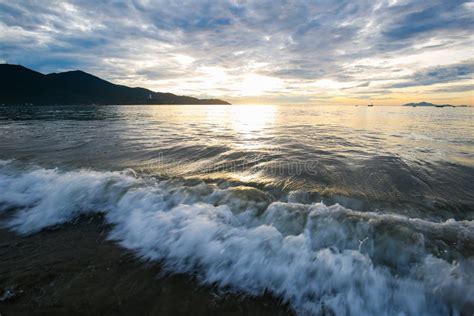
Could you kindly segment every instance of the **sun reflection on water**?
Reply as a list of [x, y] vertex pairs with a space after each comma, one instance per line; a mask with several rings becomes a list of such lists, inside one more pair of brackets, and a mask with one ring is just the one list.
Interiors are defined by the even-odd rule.
[[258, 137], [260, 133], [264, 131], [265, 128], [270, 127], [273, 123], [275, 119], [275, 114], [276, 110], [275, 106], [267, 105], [261, 105], [257, 106], [253, 105], [245, 105], [243, 106], [238, 106], [232, 107], [230, 115], [232, 118], [232, 125], [236, 132], [247, 138], [251, 138]]

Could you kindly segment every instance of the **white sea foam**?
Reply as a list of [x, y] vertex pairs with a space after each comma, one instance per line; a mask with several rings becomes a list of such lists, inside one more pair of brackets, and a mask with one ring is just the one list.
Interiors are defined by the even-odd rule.
[[[12, 163], [1, 163], [0, 168], [0, 211], [16, 213], [4, 224], [20, 234], [31, 234], [47, 227], [65, 223], [83, 214], [103, 212], [107, 222], [114, 224], [109, 237], [146, 260], [161, 260], [169, 272], [195, 273], [202, 282], [216, 284], [225, 289], [240, 291], [252, 295], [259, 295], [267, 291], [287, 302], [300, 314], [322, 314], [333, 311], [336, 315], [444, 315], [472, 309], [474, 294], [474, 259], [463, 256], [463, 246], [474, 242], [474, 223], [467, 221], [448, 221], [439, 223], [396, 215], [356, 212], [337, 205], [284, 203], [275, 201], [267, 194], [256, 189], [243, 187], [222, 189], [204, 183], [187, 185], [182, 181], [160, 181], [138, 178], [131, 172], [99, 172], [86, 170], [63, 172], [38, 168], [19, 171]], [[458, 243], [456, 250], [446, 245], [451, 241]]]

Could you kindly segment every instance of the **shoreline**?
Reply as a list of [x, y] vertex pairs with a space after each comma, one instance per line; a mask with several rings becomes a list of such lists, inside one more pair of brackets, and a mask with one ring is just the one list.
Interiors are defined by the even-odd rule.
[[0, 227], [0, 255], [3, 259], [0, 263], [0, 313], [6, 315], [22, 314], [39, 315], [46, 314], [50, 315], [67, 313], [84, 314], [116, 315], [136, 313], [141, 314], [182, 315], [191, 313], [195, 315], [293, 315], [289, 307], [270, 295], [259, 297], [251, 297], [236, 293], [225, 293], [212, 286], [200, 285], [194, 276], [179, 274], [164, 274], [159, 263], [143, 262], [137, 259], [132, 252], [122, 248], [115, 242], [106, 240], [108, 228], [101, 219], [88, 217], [73, 223], [50, 229], [28, 236], [21, 236]]

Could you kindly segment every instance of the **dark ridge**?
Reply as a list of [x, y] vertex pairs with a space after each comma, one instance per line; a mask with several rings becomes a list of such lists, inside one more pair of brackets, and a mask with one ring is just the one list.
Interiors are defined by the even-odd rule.
[[191, 97], [175, 95], [171, 93], [164, 93], [156, 92], [143, 88], [133, 88], [121, 85], [117, 85], [82, 71], [78, 70], [59, 73], [53, 73], [45, 75], [19, 65], [0, 64], [0, 104], [9, 105], [25, 104], [30, 105], [88, 105], [92, 104], [103, 105], [150, 104], [231, 104], [217, 99], [199, 99]]
[[442, 104], [442, 105], [430, 103], [428, 102], [421, 102], [417, 103], [407, 103], [402, 106], [407, 106], [418, 107], [416, 106], [425, 107], [465, 107], [468, 105], [453, 106], [455, 105], [447, 104]]

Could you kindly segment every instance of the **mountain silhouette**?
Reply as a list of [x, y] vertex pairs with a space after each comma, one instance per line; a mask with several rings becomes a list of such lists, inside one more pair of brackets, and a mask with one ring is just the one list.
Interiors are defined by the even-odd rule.
[[[420, 102], [416, 103], [407, 103], [402, 106], [423, 107], [455, 107], [454, 105], [448, 104], [444, 104], [440, 105], [427, 102]], [[465, 105], [461, 106], [457, 106], [460, 107], [465, 107]]]
[[144, 88], [133, 88], [121, 85], [117, 85], [82, 71], [78, 70], [59, 73], [43, 74], [19, 65], [0, 64], [0, 104], [8, 105], [13, 104], [56, 105], [87, 105], [91, 104], [104, 105], [145, 104], [231, 104], [217, 99], [200, 99], [168, 93], [155, 92]]

